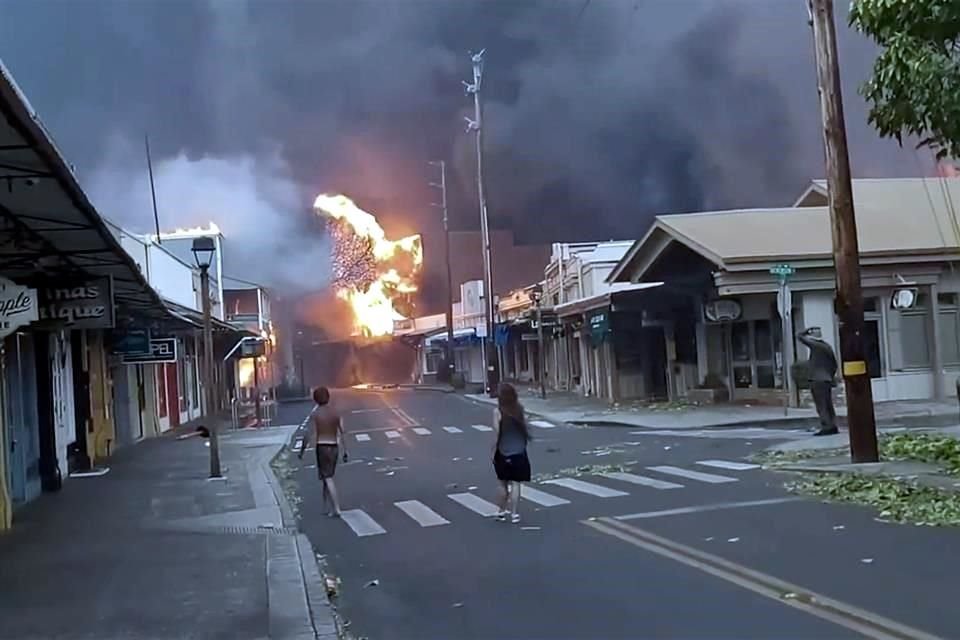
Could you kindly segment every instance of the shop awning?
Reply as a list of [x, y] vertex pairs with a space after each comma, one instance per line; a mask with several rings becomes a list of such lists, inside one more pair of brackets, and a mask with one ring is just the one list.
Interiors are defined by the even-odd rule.
[[[165, 299], [164, 298], [163, 303], [167, 312], [171, 317], [197, 329], [203, 329], [203, 313], [193, 309]], [[259, 337], [256, 333], [223, 321], [215, 317], [211, 317], [213, 331], [223, 333], [235, 333], [241, 335], [247, 335], [253, 337]]]
[[[467, 328], [458, 329], [453, 332], [454, 342], [464, 339], [470, 339], [476, 337], [476, 329], [471, 327]], [[445, 329], [440, 333], [432, 335], [426, 338], [425, 343], [428, 346], [432, 346], [438, 343], [445, 343], [447, 339], [447, 333]]]
[[607, 308], [611, 307], [618, 296], [622, 296], [663, 286], [662, 282], [644, 283], [626, 285], [614, 285], [611, 290], [603, 293], [556, 306], [554, 310], [559, 318], [563, 318], [586, 313], [596, 309]]
[[66, 162], [6, 67], [0, 62], [0, 273], [14, 281], [40, 277], [50, 281], [83, 275], [112, 277], [119, 320], [133, 316], [145, 316], [160, 320], [167, 312], [164, 303], [143, 277], [133, 259], [125, 252], [80, 187], [72, 166]]

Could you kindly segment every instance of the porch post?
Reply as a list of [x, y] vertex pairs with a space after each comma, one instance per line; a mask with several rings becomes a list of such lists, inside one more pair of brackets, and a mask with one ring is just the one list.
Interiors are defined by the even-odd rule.
[[946, 396], [943, 361], [941, 347], [941, 327], [938, 296], [939, 290], [937, 284], [931, 284], [929, 288], [930, 312], [927, 322], [928, 330], [932, 340], [931, 351], [931, 362], [933, 377], [933, 389], [934, 399], [943, 400]]

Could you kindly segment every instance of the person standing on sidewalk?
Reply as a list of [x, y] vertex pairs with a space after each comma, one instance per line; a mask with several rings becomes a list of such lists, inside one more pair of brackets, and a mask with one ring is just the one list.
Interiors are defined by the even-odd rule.
[[531, 469], [527, 451], [527, 447], [530, 437], [523, 406], [520, 404], [516, 390], [511, 384], [500, 384], [498, 396], [498, 406], [494, 415], [494, 425], [496, 436], [493, 455], [493, 463], [496, 475], [500, 483], [497, 518], [504, 522], [509, 515], [512, 523], [519, 523], [520, 519], [518, 508], [523, 482], [529, 482], [531, 478]]
[[809, 371], [811, 390], [819, 419], [821, 428], [813, 434], [819, 436], [830, 435], [838, 433], [832, 395], [838, 366], [836, 356], [832, 347], [822, 339], [820, 327], [812, 327], [799, 334], [797, 339], [810, 350]]
[[[330, 393], [326, 387], [319, 387], [313, 391], [313, 398], [316, 404], [310, 415], [308, 432], [302, 442], [299, 456], [301, 460], [309, 440], [315, 441], [315, 445], [318, 473], [323, 485], [323, 505], [329, 516], [340, 517], [340, 507], [334, 479], [340, 447], [343, 446], [343, 459], [345, 463], [348, 457], [341, 417], [330, 402]], [[332, 505], [332, 511], [328, 507], [328, 500]]]

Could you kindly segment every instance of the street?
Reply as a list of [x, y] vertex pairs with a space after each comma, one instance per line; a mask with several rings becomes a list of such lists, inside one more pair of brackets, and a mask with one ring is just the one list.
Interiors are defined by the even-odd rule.
[[[344, 417], [351, 461], [340, 466], [336, 477], [344, 512], [342, 521], [324, 517], [313, 458], [308, 452], [297, 473], [302, 529], [342, 583], [339, 610], [356, 638], [758, 638], [955, 637], [960, 617], [952, 606], [952, 586], [942, 568], [960, 560], [952, 531], [881, 524], [863, 509], [822, 504], [792, 496], [783, 489], [784, 476], [763, 470], [745, 459], [779, 436], [767, 429], [716, 431], [715, 437], [646, 435], [623, 427], [578, 428], [532, 420], [534, 480], [521, 503], [522, 523], [512, 526], [487, 517], [497, 491], [491, 463], [491, 408], [449, 393], [400, 391], [339, 391], [334, 398]], [[900, 579], [908, 569], [914, 580]]]

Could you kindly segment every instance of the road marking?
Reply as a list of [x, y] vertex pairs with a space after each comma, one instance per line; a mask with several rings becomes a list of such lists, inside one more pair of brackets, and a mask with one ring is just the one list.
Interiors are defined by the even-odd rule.
[[491, 427], [484, 425], [472, 425], [472, 428], [478, 431], [483, 432], [489, 432], [493, 430]]
[[361, 434], [356, 434], [355, 437], [358, 442], [367, 442], [371, 440], [370, 436], [369, 435], [364, 433], [359, 433]]
[[760, 468], [760, 465], [732, 461], [718, 460], [702, 460], [695, 463], [699, 465], [716, 468], [739, 471], [755, 469]]
[[569, 500], [544, 492], [529, 486], [523, 486], [521, 490], [521, 497], [544, 507], [550, 507], [569, 504]]
[[651, 487], [659, 490], [683, 488], [684, 485], [623, 472], [600, 473], [601, 476], [634, 484]]
[[458, 433], [462, 433], [462, 430], [456, 427], [451, 426], [447, 426], [442, 428], [449, 433], [454, 434]]
[[781, 504], [800, 501], [804, 499], [797, 497], [783, 497], [778, 498], [736, 502], [719, 503], [686, 507], [657, 511], [645, 512], [615, 516], [616, 520], [626, 521], [640, 519], [644, 519], [704, 512], [719, 510], [734, 509], [758, 506]]
[[415, 427], [417, 428], [413, 428], [414, 434], [415, 433], [422, 436], [427, 435], [431, 435], [432, 432], [429, 429], [421, 427]]
[[374, 413], [386, 411], [388, 409], [382, 408], [384, 409], [361, 409], [353, 410], [349, 413], [353, 414], [357, 414]]
[[388, 439], [394, 439], [401, 438], [401, 434], [398, 431], [394, 430], [390, 430], [385, 432], [386, 435]]
[[587, 482], [571, 478], [559, 478], [545, 481], [544, 484], [549, 484], [564, 487], [575, 491], [592, 495], [603, 498], [617, 497], [629, 495], [628, 493]]
[[495, 505], [471, 493], [459, 493], [455, 494], [449, 494], [447, 497], [476, 513], [482, 516], [487, 517], [493, 516], [499, 513], [499, 508]]
[[354, 532], [357, 536], [362, 537], [377, 535], [387, 533], [384, 529], [364, 511], [359, 509], [354, 509], [341, 512], [341, 518]]
[[539, 420], [534, 420], [529, 422], [530, 425], [540, 428], [547, 429], [554, 428], [557, 426], [547, 421]]
[[788, 606], [805, 612], [875, 640], [942, 640], [936, 636], [853, 606], [719, 557], [656, 535], [610, 518], [601, 518], [582, 523], [597, 531], [619, 539], [634, 546], [681, 563]]
[[685, 469], [678, 467], [666, 465], [667, 466], [660, 466], [648, 467], [648, 469], [669, 475], [673, 475], [711, 484], [715, 484], [733, 482], [737, 482], [738, 479], [725, 476], [704, 473]]
[[393, 503], [394, 505], [416, 521], [422, 527], [429, 527], [450, 524], [450, 522], [431, 509], [421, 502], [416, 500], [407, 500]]

